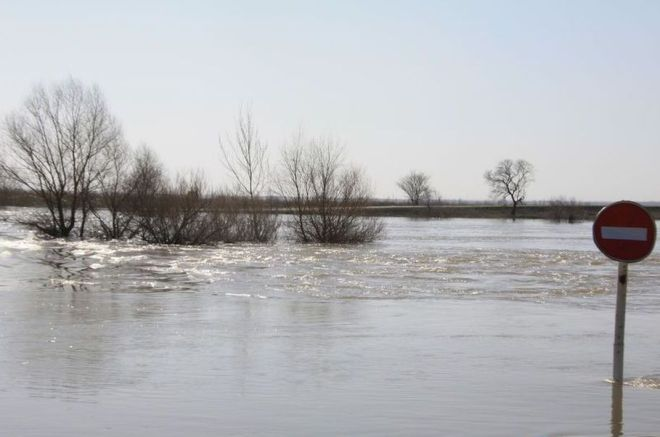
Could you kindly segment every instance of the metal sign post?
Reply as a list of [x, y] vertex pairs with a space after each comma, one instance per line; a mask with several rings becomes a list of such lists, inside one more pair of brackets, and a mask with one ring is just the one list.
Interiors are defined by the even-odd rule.
[[616, 304], [614, 338], [613, 363], [613, 381], [618, 382], [623, 382], [624, 343], [625, 325], [626, 300], [627, 296], [627, 286], [628, 264], [624, 262], [619, 262], [618, 267], [617, 297]]
[[618, 273], [614, 339], [613, 358], [613, 382], [621, 384], [623, 379], [624, 337], [627, 287], [628, 277], [628, 264], [641, 261], [652, 252], [656, 238], [656, 232], [655, 221], [647, 211], [640, 205], [634, 202], [626, 201], [620, 201], [609, 205], [600, 211], [593, 225], [593, 238], [596, 245], [607, 257], [618, 262]]

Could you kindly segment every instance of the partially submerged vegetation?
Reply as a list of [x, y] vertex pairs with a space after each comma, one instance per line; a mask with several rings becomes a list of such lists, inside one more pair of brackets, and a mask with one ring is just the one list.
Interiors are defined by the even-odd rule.
[[[533, 180], [533, 166], [525, 160], [504, 160], [483, 176], [497, 202], [478, 204], [441, 201], [425, 172], [412, 171], [396, 182], [407, 198], [407, 202], [373, 200], [364, 170], [347, 165], [343, 149], [330, 138], [303, 139], [302, 133], [293, 137], [283, 150], [277, 168], [270, 167], [267, 144], [262, 141], [248, 110], [241, 110], [232, 129], [220, 136], [221, 161], [234, 183], [230, 189], [213, 190], [200, 172], [191, 171], [171, 178], [153, 150], [145, 146], [133, 150], [125, 141], [120, 125], [111, 114], [98, 87], [88, 87], [72, 79], [51, 87], [37, 86], [20, 109], [9, 115], [4, 124], [3, 153], [0, 157], [0, 205], [39, 206], [45, 210], [25, 222], [45, 235], [62, 238], [137, 239], [156, 244], [202, 245], [223, 242], [244, 242], [267, 243], [274, 241], [283, 227], [294, 240], [303, 243], [360, 243], [373, 241], [383, 233], [383, 216], [431, 218], [535, 218], [569, 223], [593, 219], [601, 207], [560, 198], [546, 202], [524, 203], [527, 189]], [[650, 207], [650, 212], [660, 218], [660, 208]]]
[[[443, 201], [426, 205], [414, 206], [409, 203], [395, 200], [385, 200], [371, 199], [359, 212], [359, 216], [372, 217], [393, 217], [431, 219], [476, 218], [511, 220], [511, 207], [493, 202]], [[531, 202], [519, 208], [517, 212], [518, 219], [534, 219], [570, 223], [594, 220], [597, 214], [605, 205], [593, 203], [582, 203], [575, 201], [565, 201], [555, 200]], [[0, 191], [0, 206], [21, 206], [44, 207], [40, 200], [24, 190]], [[298, 213], [277, 196], [262, 198], [264, 211], [269, 214], [273, 214], [281, 223], [289, 220]], [[217, 208], [239, 214], [247, 210], [245, 198], [229, 195], [225, 193], [210, 194], [210, 205], [218, 205]], [[653, 217], [660, 220], [660, 206], [644, 206]]]
[[41, 199], [48, 211], [46, 215], [31, 224], [42, 232], [50, 236], [68, 237], [76, 230], [83, 237], [90, 211], [92, 195], [108, 166], [108, 159], [123, 141], [120, 127], [110, 114], [98, 87], [85, 87], [77, 81], [71, 80], [48, 89], [42, 86], [36, 87], [21, 109], [7, 117], [5, 125], [7, 150], [0, 164], [3, 174], [18, 186], [31, 192]]
[[287, 223], [289, 229], [297, 241], [305, 243], [356, 243], [373, 241], [382, 233], [383, 227], [382, 223], [378, 218], [364, 216], [364, 211], [369, 203], [369, 190], [362, 171], [344, 165], [342, 151], [330, 139], [315, 139], [305, 142], [299, 137], [283, 152], [283, 163], [284, 171], [279, 183], [279, 193], [287, 211], [293, 215]]
[[243, 241], [265, 243], [275, 241], [280, 225], [278, 213], [294, 212], [293, 219], [286, 221], [295, 239], [304, 243], [359, 243], [373, 241], [383, 232], [380, 221], [360, 213], [370, 199], [364, 174], [344, 166], [339, 147], [314, 141], [297, 144], [282, 155], [282, 179], [272, 180], [268, 162], [266, 145], [261, 142], [249, 112], [240, 111], [233, 135], [227, 135], [220, 143], [224, 165], [235, 180], [233, 190], [220, 192], [211, 190], [200, 172], [190, 172], [171, 179], [153, 151], [145, 146], [133, 152], [123, 139], [121, 128], [109, 111], [100, 90], [72, 79], [49, 87], [36, 87], [23, 106], [8, 117], [6, 123], [6, 150], [0, 163], [0, 203], [35, 203], [47, 210], [26, 223], [45, 235], [60, 238], [140, 239], [149, 243], [195, 245]]

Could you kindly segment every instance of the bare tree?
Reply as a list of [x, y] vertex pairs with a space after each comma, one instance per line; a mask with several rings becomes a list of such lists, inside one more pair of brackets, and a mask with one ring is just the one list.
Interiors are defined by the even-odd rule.
[[223, 159], [223, 163], [232, 174], [237, 188], [237, 192], [250, 198], [254, 198], [262, 194], [266, 181], [268, 169], [267, 154], [267, 145], [261, 142], [258, 132], [254, 124], [249, 110], [240, 110], [237, 118], [234, 136], [227, 134], [224, 140], [220, 136], [219, 141]]
[[[0, 206], [8, 205], [10, 200], [9, 198], [10, 190], [9, 181], [4, 172], [2, 168], [2, 164], [0, 164]], [[0, 155], [0, 162], [2, 158]]]
[[420, 202], [423, 202], [426, 207], [430, 209], [433, 202], [439, 203], [441, 198], [438, 194], [435, 189], [434, 189], [430, 187], [428, 189], [424, 190], [424, 191], [421, 197]]
[[134, 156], [132, 170], [129, 179], [129, 184], [133, 186], [135, 191], [133, 197], [136, 207], [148, 206], [148, 200], [155, 197], [162, 190], [166, 187], [167, 183], [164, 167], [153, 150], [146, 145], [142, 145], [136, 152]]
[[382, 233], [383, 225], [379, 219], [361, 215], [369, 199], [369, 189], [363, 173], [359, 170], [343, 166], [343, 152], [333, 141], [325, 139], [316, 139], [305, 144], [299, 135], [291, 145], [283, 150], [283, 162], [284, 172], [279, 183], [280, 193], [293, 216], [286, 224], [299, 242], [336, 243], [357, 243], [373, 241]]
[[80, 237], [84, 237], [84, 226], [89, 208], [90, 194], [107, 166], [104, 160], [105, 150], [121, 140], [122, 133], [118, 124], [110, 114], [100, 90], [97, 86], [87, 87], [77, 80], [71, 79], [48, 87], [36, 86], [21, 109], [8, 116], [5, 122], [6, 158], [0, 165], [9, 178], [38, 196], [44, 201], [48, 210], [48, 220], [34, 223], [38, 229], [52, 236], [68, 237], [78, 224]]
[[433, 195], [433, 190], [430, 185], [430, 177], [424, 173], [415, 171], [411, 171], [410, 173], [403, 177], [397, 182], [397, 186], [404, 191], [412, 204], [417, 206], [422, 202], [429, 204]]
[[249, 110], [240, 110], [237, 119], [234, 135], [227, 134], [225, 139], [219, 138], [220, 147], [224, 164], [234, 178], [236, 195], [244, 197], [243, 208], [247, 216], [247, 225], [248, 232], [244, 234], [247, 241], [269, 242], [275, 239], [279, 225], [277, 217], [271, 210], [262, 196], [269, 176], [269, 169], [267, 155], [267, 145], [260, 140], [258, 131], [253, 123], [252, 116]]
[[515, 221], [517, 208], [524, 200], [526, 195], [526, 191], [529, 185], [533, 180], [533, 166], [528, 161], [522, 160], [515, 161], [507, 159], [502, 161], [492, 170], [485, 172], [484, 177], [491, 190], [491, 196], [496, 199], [511, 200], [512, 204], [511, 216]]
[[[130, 201], [139, 187], [144, 188], [144, 181], [138, 181], [133, 169], [137, 167], [138, 155], [132, 163], [131, 155], [128, 145], [123, 142], [115, 142], [113, 146], [106, 149], [104, 160], [107, 164], [106, 169], [99, 179], [97, 190], [92, 197], [91, 210], [100, 227], [102, 237], [106, 239], [117, 239], [134, 236], [136, 232], [135, 222], [136, 218], [130, 207]], [[150, 153], [147, 149], [143, 148], [140, 153]]]
[[135, 231], [136, 233], [148, 226], [148, 222], [150, 218], [157, 214], [159, 203], [159, 199], [168, 188], [168, 181], [166, 180], [164, 167], [153, 150], [143, 144], [134, 154], [132, 166], [130, 174], [128, 178], [127, 185], [131, 192], [124, 210], [127, 215], [135, 217]]
[[2, 160], [3, 162], [2, 156], [0, 156], [0, 190], [4, 190], [8, 189], [9, 185], [9, 180], [3, 167]]

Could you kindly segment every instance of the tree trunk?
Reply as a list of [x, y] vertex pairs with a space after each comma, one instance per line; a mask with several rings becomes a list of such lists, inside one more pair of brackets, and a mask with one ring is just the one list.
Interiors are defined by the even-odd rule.
[[513, 204], [511, 212], [512, 218], [512, 219], [515, 223], [516, 219], [516, 214], [518, 203], [519, 202], [513, 201]]
[[82, 209], [80, 227], [79, 233], [79, 237], [82, 241], [84, 239], [85, 227], [88, 215], [88, 209], [87, 207], [83, 207]]

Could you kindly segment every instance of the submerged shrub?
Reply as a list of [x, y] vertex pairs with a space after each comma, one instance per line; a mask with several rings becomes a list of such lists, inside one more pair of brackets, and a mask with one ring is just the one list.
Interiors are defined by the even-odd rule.
[[234, 179], [233, 198], [238, 201], [239, 210], [243, 213], [237, 223], [235, 238], [239, 241], [244, 241], [264, 243], [271, 242], [275, 240], [279, 226], [279, 220], [273, 209], [263, 197], [269, 178], [270, 173], [267, 152], [267, 144], [262, 142], [249, 110], [240, 110], [233, 135], [227, 134], [224, 139], [220, 136], [220, 146], [223, 164]]
[[382, 221], [377, 218], [364, 216], [363, 212], [370, 198], [369, 189], [363, 174], [360, 170], [344, 166], [342, 151], [330, 140], [314, 140], [304, 144], [299, 139], [283, 152], [284, 173], [279, 183], [280, 193], [293, 217], [287, 221], [287, 226], [297, 241], [305, 243], [356, 243], [371, 242], [380, 236], [383, 230]]
[[575, 199], [568, 199], [561, 197], [548, 201], [548, 209], [547, 218], [553, 221], [559, 222], [564, 221], [571, 223], [584, 220], [588, 217], [588, 214], [583, 206], [578, 203]]

